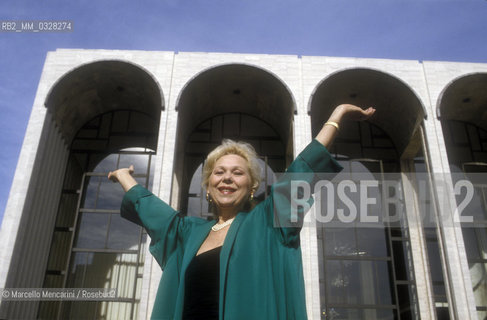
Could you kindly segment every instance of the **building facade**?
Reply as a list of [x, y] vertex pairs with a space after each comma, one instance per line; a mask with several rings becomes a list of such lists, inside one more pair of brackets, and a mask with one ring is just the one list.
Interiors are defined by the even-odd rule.
[[[137, 180], [172, 206], [189, 215], [210, 217], [201, 184], [201, 170], [205, 155], [225, 138], [247, 141], [255, 147], [260, 156], [265, 182], [255, 197], [264, 199], [276, 173], [281, 172], [317, 133], [336, 105], [346, 103], [375, 107], [378, 111], [371, 121], [344, 124], [331, 151], [344, 168], [341, 179], [360, 182], [366, 177], [395, 177], [395, 192], [383, 188], [371, 208], [388, 217], [400, 217], [370, 228], [355, 223], [329, 224], [311, 217], [302, 229], [301, 238], [308, 315], [310, 319], [485, 319], [487, 315], [487, 239], [486, 180], [482, 174], [487, 168], [487, 64], [279, 55], [59, 49], [48, 53], [38, 88], [1, 228], [0, 288], [117, 288], [116, 301], [1, 301], [0, 318], [63, 318], [149, 319], [162, 270], [148, 253], [148, 237], [140, 227], [119, 217], [122, 189], [105, 178], [108, 171], [135, 163]], [[455, 215], [463, 213], [473, 219], [460, 223]], [[467, 179], [471, 183], [464, 190], [458, 182]], [[385, 203], [388, 193], [393, 193], [394, 203]]]

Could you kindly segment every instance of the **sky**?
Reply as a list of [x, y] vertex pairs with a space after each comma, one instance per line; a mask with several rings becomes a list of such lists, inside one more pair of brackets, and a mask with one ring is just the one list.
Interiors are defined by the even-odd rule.
[[0, 31], [0, 146], [0, 221], [3, 216], [28, 121], [47, 52], [63, 48], [215, 52], [278, 54], [451, 61], [487, 63], [487, 0], [116, 0], [70, 0], [23, 0], [9, 1], [0, 1], [0, 22], [24, 20], [72, 20], [73, 31], [60, 33], [13, 33]]

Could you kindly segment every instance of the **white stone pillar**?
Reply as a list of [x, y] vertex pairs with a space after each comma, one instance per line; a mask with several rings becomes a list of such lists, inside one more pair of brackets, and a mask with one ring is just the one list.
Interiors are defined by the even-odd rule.
[[[477, 319], [477, 315], [466, 254], [464, 244], [461, 227], [452, 225], [451, 220], [439, 219], [440, 234], [438, 234], [440, 246], [446, 261], [446, 270], [447, 276], [445, 279], [449, 294], [450, 314], [453, 319]], [[450, 169], [442, 130], [441, 123], [437, 118], [431, 104], [427, 109], [428, 113], [428, 119], [424, 121], [425, 127], [425, 136], [429, 152], [432, 175], [434, 181], [441, 177], [442, 182], [451, 185]], [[441, 188], [439, 184], [435, 184], [433, 189], [438, 206], [437, 211], [437, 215], [441, 217], [452, 217], [456, 207], [455, 199], [455, 195], [446, 188]]]

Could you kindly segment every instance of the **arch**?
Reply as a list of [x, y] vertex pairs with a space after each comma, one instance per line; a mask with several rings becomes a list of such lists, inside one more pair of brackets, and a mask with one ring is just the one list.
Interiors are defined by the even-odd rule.
[[177, 99], [175, 108], [177, 112], [179, 105], [181, 97], [183, 93], [191, 82], [201, 75], [214, 69], [223, 67], [228, 66], [236, 65], [245, 66], [259, 70], [260, 70], [269, 74], [275, 78], [284, 86], [286, 90], [289, 94], [293, 102], [293, 109], [296, 114], [297, 110], [295, 100], [288, 85], [278, 76], [273, 72], [259, 66], [247, 63], [225, 63], [209, 67], [198, 73], [192, 77], [190, 79], [183, 87]]
[[315, 87], [308, 104], [308, 112], [311, 116], [313, 134], [316, 134], [331, 113], [334, 107], [342, 103], [351, 103], [366, 107], [374, 106], [378, 111], [370, 121], [385, 131], [392, 139], [399, 153], [402, 154], [417, 127], [426, 116], [426, 109], [412, 88], [403, 81], [392, 75], [381, 71], [367, 68], [353, 68], [335, 72], [324, 79]]
[[482, 128], [487, 129], [487, 73], [472, 73], [457, 77], [448, 83], [441, 93], [439, 97], [436, 110], [438, 119], [445, 120], [456, 120], [471, 123]]
[[147, 113], [159, 120], [161, 110], [164, 106], [164, 97], [159, 83], [151, 73], [142, 67], [130, 62], [118, 60], [102, 60], [83, 64], [64, 74], [51, 88], [45, 102], [45, 106], [52, 115], [55, 122], [59, 128], [66, 143], [70, 144], [76, 133], [86, 122], [100, 114], [113, 110], [128, 109]]
[[[177, 99], [176, 108], [179, 113], [179, 123], [178, 127], [183, 126], [179, 132], [189, 132], [199, 123], [220, 113], [243, 112], [260, 118], [271, 124], [286, 141], [289, 137], [290, 131], [290, 121], [296, 111], [296, 104], [294, 98], [286, 84], [274, 74], [260, 67], [248, 64], [238, 64], [232, 63], [213, 66], [197, 74], [187, 82], [181, 91]], [[200, 108], [194, 108], [196, 104]]]
[[[130, 223], [122, 220], [117, 212], [122, 195], [107, 189], [106, 173], [92, 172], [96, 165], [109, 154], [122, 153], [120, 149], [130, 147], [144, 148], [144, 151], [123, 151], [124, 155], [118, 156], [117, 168], [124, 158], [143, 152], [148, 161], [147, 168], [151, 168], [150, 159], [157, 146], [158, 132], [164, 99], [159, 85], [154, 77], [146, 70], [139, 66], [129, 62], [114, 60], [104, 60], [84, 64], [64, 74], [52, 87], [45, 101], [45, 107], [49, 110], [45, 117], [56, 131], [46, 138], [48, 143], [54, 138], [64, 144], [62, 165], [63, 179], [59, 179], [55, 187], [51, 187], [49, 196], [58, 202], [57, 209], [49, 210], [52, 232], [44, 235], [45, 238], [57, 239], [64, 236], [68, 240], [50, 250], [49, 261], [59, 261], [59, 251], [66, 257], [63, 266], [45, 270], [46, 275], [57, 274], [56, 280], [63, 286], [67, 286], [69, 274], [63, 269], [69, 265], [69, 256], [75, 256], [78, 244], [72, 240], [87, 232], [88, 239], [93, 228], [77, 229], [77, 220], [91, 217], [108, 218], [110, 225], [104, 229], [113, 231], [114, 242], [123, 243], [115, 239], [124, 231], [114, 226]], [[98, 257], [109, 254], [113, 259], [102, 259], [106, 267], [138, 261], [134, 252], [129, 260], [114, 258], [124, 253], [111, 248], [109, 253], [104, 251], [96, 252], [99, 248], [87, 247], [83, 253], [87, 256], [99, 253]], [[91, 191], [84, 191], [92, 182], [96, 184], [97, 196], [95, 203], [103, 203], [105, 208], [79, 208]], [[47, 148], [43, 161], [49, 163], [51, 158], [60, 158], [61, 154], [53, 148]], [[151, 171], [141, 172], [148, 188]], [[38, 184], [38, 189], [44, 189], [52, 183], [48, 181]], [[132, 317], [136, 307], [132, 304], [129, 311]], [[109, 269], [96, 271], [102, 276]], [[44, 282], [44, 287], [51, 287], [50, 282]], [[74, 193], [68, 190], [83, 190], [79, 193]], [[136, 251], [140, 252], [140, 240]], [[128, 166], [131, 161], [125, 161], [124, 165]], [[65, 228], [66, 221], [70, 227]], [[54, 316], [49, 313], [48, 318]]]

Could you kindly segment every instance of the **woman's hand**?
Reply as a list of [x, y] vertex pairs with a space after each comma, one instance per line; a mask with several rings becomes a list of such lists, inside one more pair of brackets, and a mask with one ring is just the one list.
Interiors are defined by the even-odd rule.
[[370, 118], [374, 114], [376, 110], [372, 107], [365, 109], [365, 110], [357, 106], [350, 104], [342, 104], [337, 106], [330, 117], [328, 121], [333, 121], [339, 123], [343, 120], [360, 121], [366, 120]]
[[130, 164], [129, 168], [122, 168], [115, 171], [111, 171], [108, 175], [108, 179], [114, 182], [119, 182], [122, 187], [124, 190], [126, 192], [135, 185], [137, 184], [136, 180], [131, 176], [134, 172], [134, 166]]
[[346, 120], [357, 121], [361, 121], [369, 119], [376, 111], [374, 108], [370, 107], [365, 110], [357, 106], [350, 104], [341, 104], [335, 108], [332, 114], [328, 120], [328, 125], [324, 124], [321, 130], [316, 137], [316, 140], [323, 144], [326, 148], [330, 148], [333, 141], [338, 132], [338, 128], [342, 121]]

